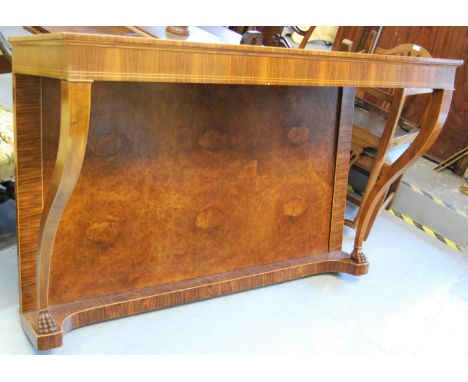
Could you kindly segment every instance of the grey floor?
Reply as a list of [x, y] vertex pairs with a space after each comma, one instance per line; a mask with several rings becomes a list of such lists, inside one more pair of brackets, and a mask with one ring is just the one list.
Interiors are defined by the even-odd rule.
[[424, 158], [419, 160], [406, 171], [404, 176], [404, 180], [431, 193], [433, 195], [444, 201], [448, 202], [456, 208], [462, 211], [468, 211], [468, 197], [459, 191], [460, 186], [464, 183], [463, 178], [446, 169], [440, 172], [436, 172], [432, 169], [438, 164]]
[[[359, 278], [343, 274], [325, 274], [236, 294], [84, 327], [68, 333], [64, 338], [64, 347], [47, 352], [54, 354], [341, 354], [468, 354], [468, 253], [457, 252], [385, 212], [378, 219], [365, 248], [371, 263], [369, 274]], [[21, 329], [18, 317], [18, 291], [16, 247], [11, 245], [0, 250], [0, 354], [32, 354], [34, 351]], [[353, 231], [345, 229], [344, 248], [348, 250], [352, 247]]]

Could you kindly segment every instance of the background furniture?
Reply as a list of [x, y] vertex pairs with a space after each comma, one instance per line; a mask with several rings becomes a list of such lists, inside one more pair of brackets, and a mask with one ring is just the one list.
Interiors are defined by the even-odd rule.
[[308, 42], [318, 40], [323, 41], [329, 44], [332, 44], [336, 36], [338, 27], [322, 26], [315, 26], [303, 27], [293, 26], [289, 27], [279, 26], [231, 26], [230, 29], [242, 35], [248, 31], [256, 30], [262, 33], [263, 37], [263, 45], [268, 46], [292, 48], [292, 47], [288, 40], [283, 36], [285, 28], [291, 28], [292, 34], [292, 41], [298, 44], [298, 49], [304, 49]]
[[[13, 115], [11, 111], [0, 105], [0, 204], [10, 199], [14, 199], [14, 176], [15, 170], [14, 157], [13, 124]], [[0, 73], [4, 72], [11, 71], [11, 46], [0, 31], [0, 51], [2, 54], [0, 57]]]
[[0, 74], [5, 73], [11, 72], [11, 57], [12, 53], [11, 51], [11, 47], [8, 42], [4, 35], [0, 32]]
[[9, 110], [0, 106], [0, 183], [11, 181], [14, 177], [15, 168], [14, 163], [14, 145], [13, 118], [13, 113]]
[[[466, 127], [468, 123], [468, 77], [467, 72], [468, 50], [468, 27], [438, 26], [384, 26], [378, 38], [376, 46], [380, 48], [387, 49], [406, 43], [416, 44], [425, 48], [432, 56], [450, 59], [463, 59], [465, 63], [458, 71], [454, 86], [457, 90], [449, 113], [447, 122], [440, 136], [425, 155], [437, 162], [445, 160], [468, 145], [468, 131]], [[342, 40], [346, 39], [356, 42], [352, 51], [357, 51], [365, 45], [370, 31], [379, 29], [377, 27], [340, 27], [334, 45], [334, 50], [339, 50]], [[407, 100], [402, 116], [411, 121], [416, 122], [429, 102], [430, 96], [426, 95]], [[468, 165], [468, 159], [464, 158], [453, 165], [454, 173], [462, 176]]]
[[311, 41], [322, 41], [327, 43], [331, 45], [334, 41], [337, 33], [338, 27], [330, 26], [320, 26], [300, 27], [292, 26], [293, 32], [291, 36], [292, 40], [299, 45], [301, 49], [305, 48], [306, 44]]
[[[359, 276], [367, 272], [368, 262], [361, 249], [366, 224], [378, 206], [368, 201], [362, 206], [363, 226], [358, 227], [354, 252], [350, 255], [341, 250], [355, 86], [434, 88], [429, 111], [410, 154], [390, 167], [373, 188], [372, 201], [379, 199], [390, 183], [434, 141], [443, 125], [450, 102], [457, 61], [309, 51], [265, 47], [184, 43], [145, 38], [61, 33], [12, 38], [16, 128], [18, 236], [22, 326], [33, 344], [40, 350], [60, 346], [65, 332], [83, 325], [324, 272], [344, 272]], [[122, 168], [134, 174], [133, 182], [122, 184]]]
[[[358, 88], [356, 94], [352, 138], [351, 163], [353, 167], [362, 169], [368, 173], [368, 180], [363, 195], [357, 195], [353, 189], [348, 190], [348, 200], [361, 207], [369, 196], [383, 169], [396, 161], [415, 139], [423, 121], [426, 110], [422, 111], [417, 124], [400, 117], [403, 108], [410, 96], [417, 96], [424, 94], [431, 93], [433, 89], [390, 89]], [[403, 44], [388, 50], [380, 48], [375, 49], [376, 54], [392, 55], [414, 57], [430, 57], [429, 52], [423, 48], [413, 44]], [[390, 208], [401, 179], [401, 174], [383, 196], [380, 202], [379, 210], [383, 208]], [[345, 225], [355, 228], [361, 217], [361, 208], [354, 219], [345, 219]], [[369, 223], [365, 237], [367, 238], [377, 213]]]

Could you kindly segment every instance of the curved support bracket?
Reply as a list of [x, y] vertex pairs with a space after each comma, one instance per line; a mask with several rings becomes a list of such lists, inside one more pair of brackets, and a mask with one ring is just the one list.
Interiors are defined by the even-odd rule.
[[430, 148], [437, 138], [446, 120], [451, 102], [453, 91], [445, 90], [434, 90], [431, 96], [430, 102], [426, 111], [425, 118], [419, 133], [411, 145], [401, 156], [397, 161], [390, 166], [383, 169], [379, 178], [371, 190], [367, 199], [360, 209], [362, 211], [360, 219], [358, 223], [354, 246], [353, 254], [357, 254], [352, 259], [359, 263], [359, 258], [365, 257], [361, 250], [363, 242], [365, 238], [368, 226], [380, 205], [379, 203], [391, 184], [411, 165], [425, 153]]
[[[395, 96], [389, 111], [389, 116], [386, 123], [383, 134], [381, 138], [374, 162], [363, 197], [363, 201], [369, 198], [369, 195], [372, 191], [377, 181], [385, 162], [385, 157], [387, 153], [391, 139], [394, 135], [396, 129], [402, 112], [405, 100], [405, 89], [396, 89]], [[357, 215], [354, 220], [356, 222], [360, 222], [361, 216], [363, 212], [363, 208], [359, 208]]]
[[88, 135], [91, 101], [91, 82], [79, 82], [61, 81], [61, 111], [60, 136], [55, 166], [49, 188], [44, 203], [41, 219], [37, 260], [37, 297], [38, 309], [40, 313], [38, 317], [37, 328], [45, 328], [49, 332], [58, 330], [48, 311], [48, 299], [49, 279], [54, 243], [57, 230], [62, 214], [72, 193], [80, 174], [85, 154]]

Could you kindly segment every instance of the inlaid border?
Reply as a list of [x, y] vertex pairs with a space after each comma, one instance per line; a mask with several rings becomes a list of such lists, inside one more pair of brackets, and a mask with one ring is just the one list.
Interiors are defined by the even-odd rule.
[[366, 274], [368, 270], [368, 264], [357, 264], [349, 258], [349, 254], [339, 251], [333, 253], [311, 256], [243, 269], [199, 278], [192, 280], [164, 284], [107, 296], [100, 297], [49, 307], [49, 311], [59, 326], [59, 331], [49, 334], [37, 335], [36, 330], [36, 324], [38, 312], [30, 312], [22, 314], [22, 323], [24, 331], [37, 350], [46, 350], [61, 346], [63, 341], [63, 335], [72, 330], [89, 324], [173, 306], [220, 296], [322, 273], [335, 272], [346, 273], [357, 276]]
[[334, 180], [331, 219], [330, 226], [329, 249], [330, 252], [341, 250], [342, 245], [344, 221], [345, 212], [350, 156], [355, 92], [355, 88], [340, 88], [340, 94], [338, 116], [337, 140], [336, 147]]

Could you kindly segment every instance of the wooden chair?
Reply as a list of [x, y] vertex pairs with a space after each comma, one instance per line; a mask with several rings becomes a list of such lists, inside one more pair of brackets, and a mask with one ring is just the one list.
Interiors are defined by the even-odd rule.
[[11, 46], [5, 36], [0, 31], [0, 74], [7, 73], [11, 72], [12, 50]]
[[374, 53], [375, 49], [379, 42], [382, 32], [385, 27], [381, 26], [340, 26], [337, 31], [332, 50], [335, 51], [344, 51], [358, 53]]
[[[266, 46], [283, 47], [288, 48], [292, 48], [288, 41], [282, 35], [285, 26], [255, 26], [243, 27], [238, 26], [229, 28], [243, 35], [246, 33], [253, 31], [258, 31], [262, 33], [262, 44]], [[303, 37], [300, 44], [298, 48], [300, 49], [304, 49], [313, 33], [316, 27], [311, 25], [307, 30], [303, 30], [296, 26], [292, 26], [293, 31], [297, 33]]]
[[[419, 94], [432, 93], [432, 89], [393, 89], [361, 88], [356, 91], [355, 107], [351, 148], [351, 164], [353, 168], [363, 170], [369, 174], [368, 180], [363, 194], [359, 195], [352, 190], [348, 192], [347, 199], [354, 204], [361, 207], [369, 197], [384, 168], [390, 166], [402, 154], [388, 155], [399, 146], [401, 152], [412, 143], [416, 137], [426, 113], [415, 123], [402, 118], [401, 114], [407, 97]], [[397, 55], [419, 57], [432, 57], [426, 49], [412, 44], [404, 44], [391, 49], [375, 48], [375, 54]], [[389, 186], [378, 202], [379, 206], [369, 221], [365, 231], [364, 239], [366, 239], [378, 213], [384, 208], [390, 208], [401, 179], [401, 175]], [[360, 224], [362, 212], [360, 207], [355, 218], [345, 220], [345, 224], [353, 228]]]
[[[14, 199], [14, 193], [15, 189], [14, 176], [15, 165], [14, 161], [13, 122], [13, 115], [11, 111], [0, 105], [0, 205], [10, 199]], [[0, 31], [0, 73], [7, 73], [11, 71], [12, 48], [5, 36]]]
[[292, 26], [293, 31], [297, 33], [301, 36], [303, 37], [298, 48], [301, 49], [305, 49], [305, 47], [309, 41], [312, 34], [316, 27], [314, 26], [310, 26], [307, 30], [303, 30], [297, 26]]

